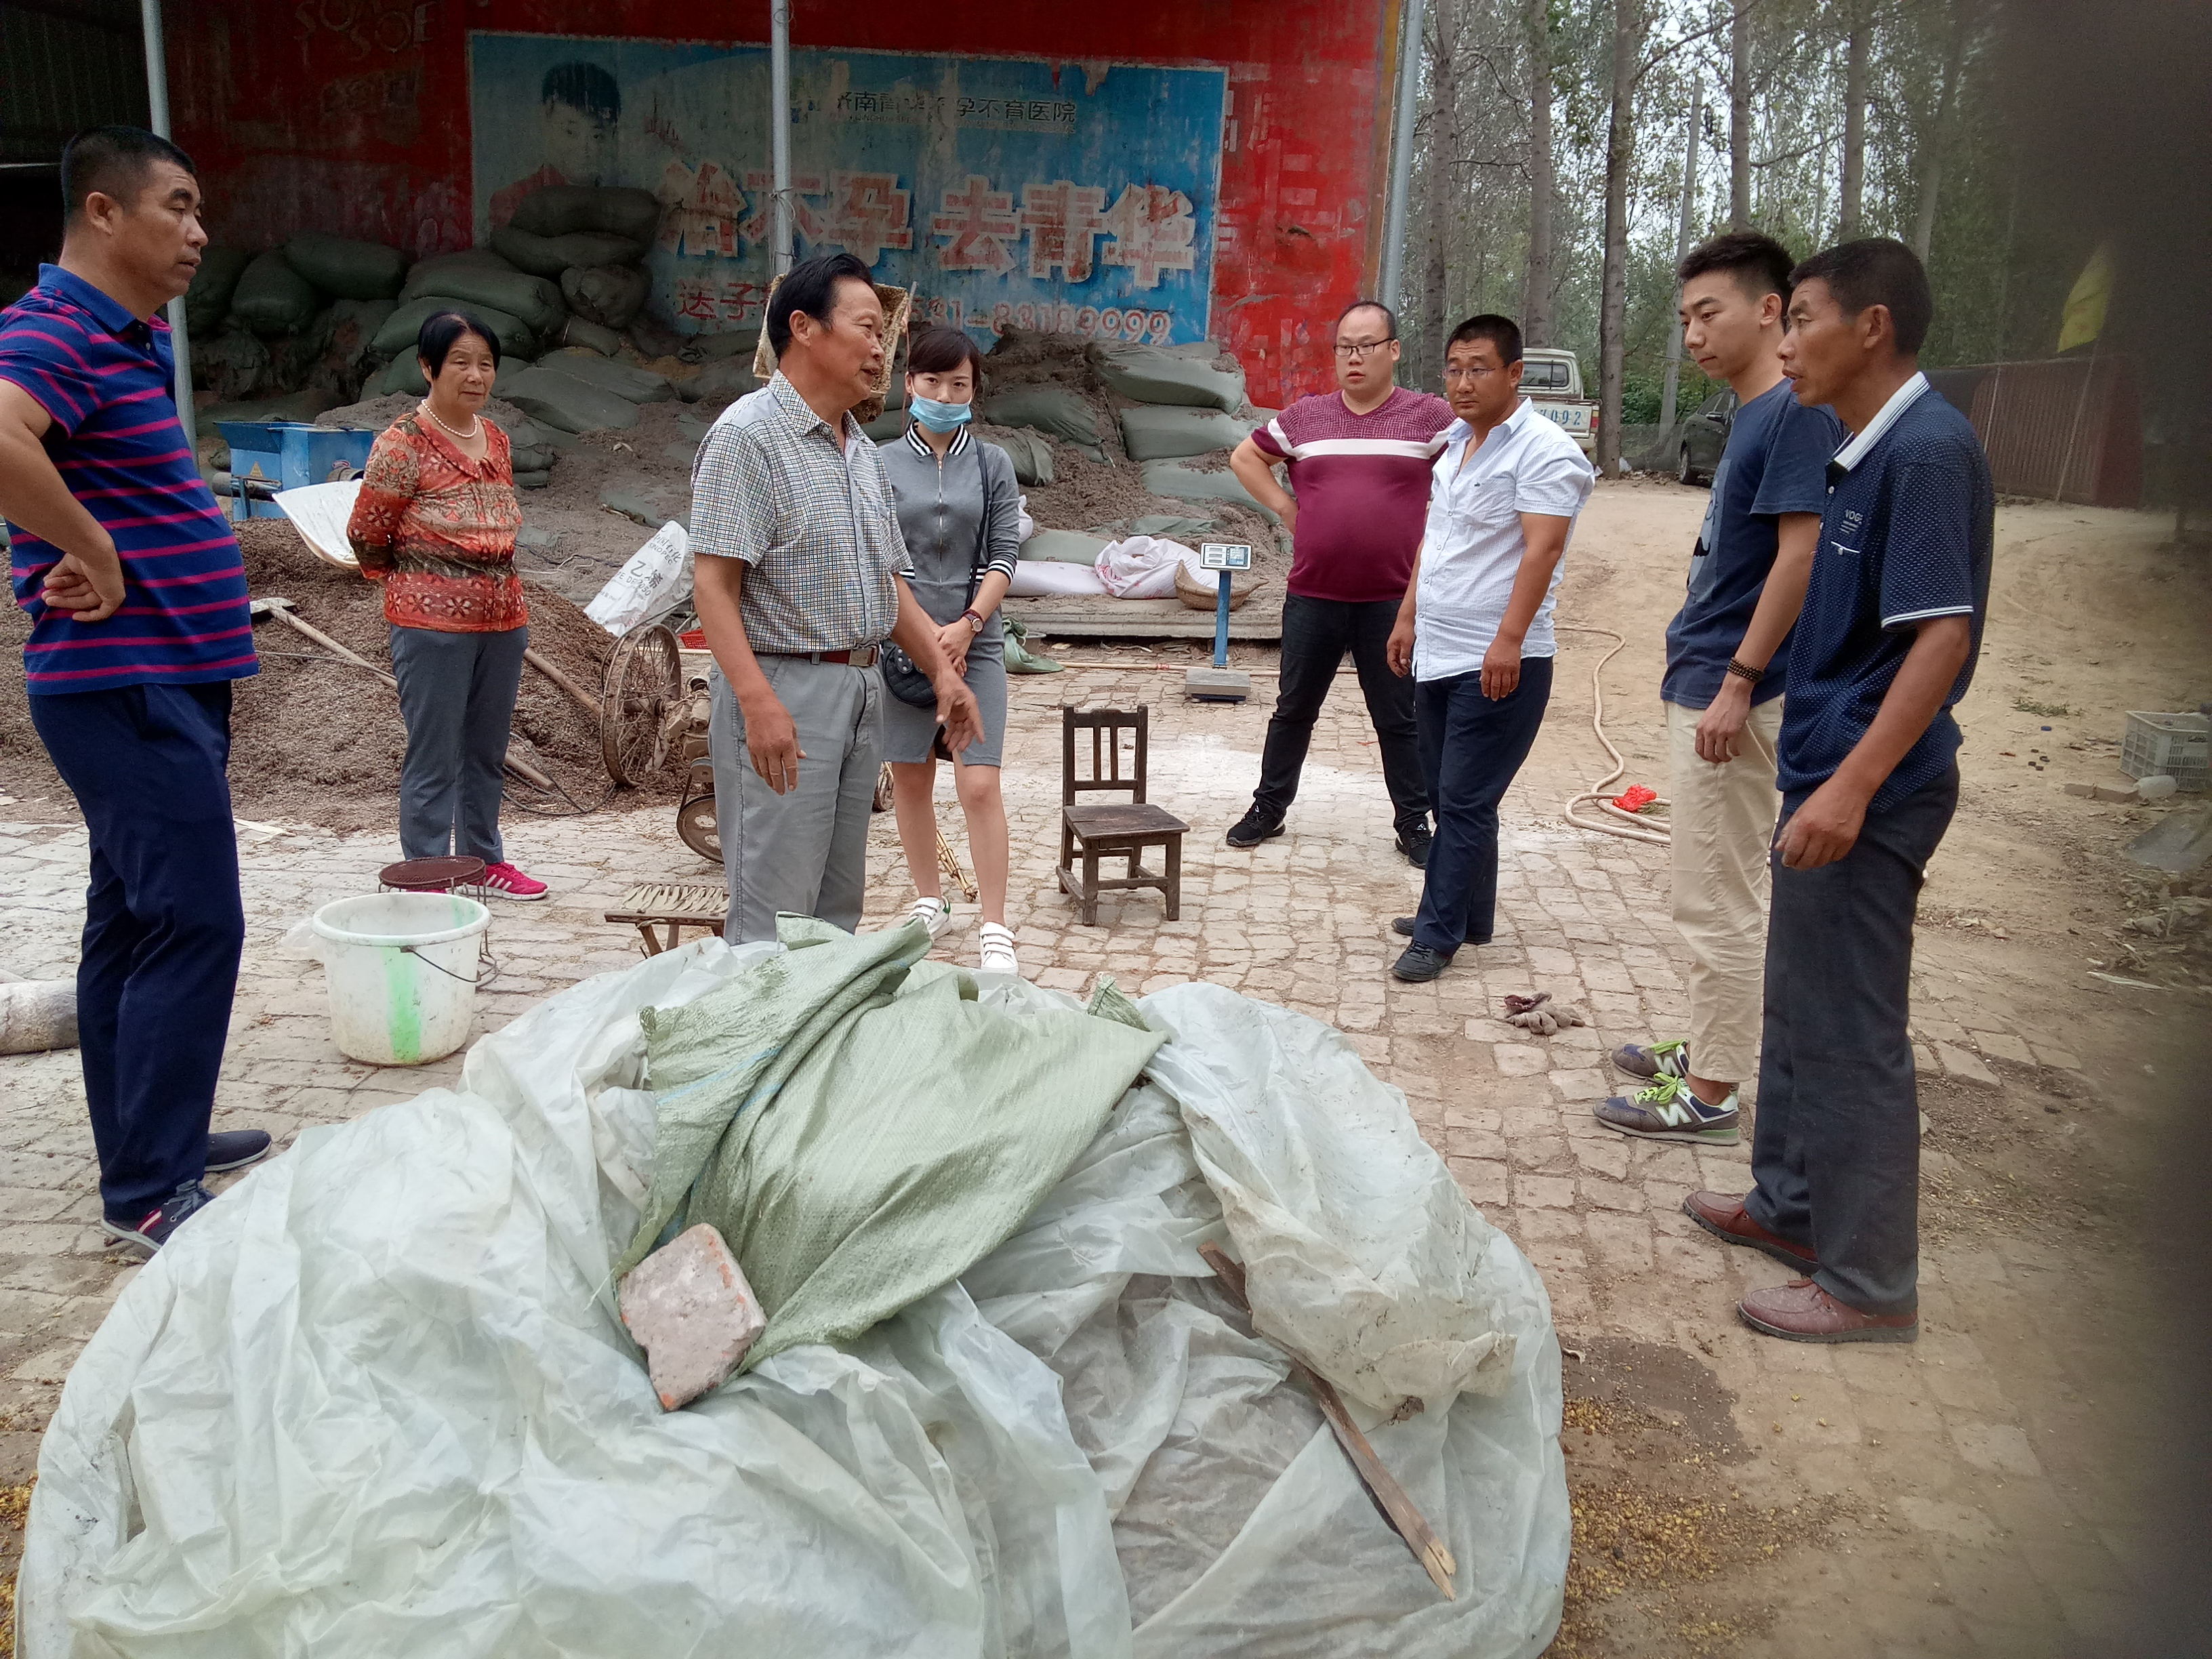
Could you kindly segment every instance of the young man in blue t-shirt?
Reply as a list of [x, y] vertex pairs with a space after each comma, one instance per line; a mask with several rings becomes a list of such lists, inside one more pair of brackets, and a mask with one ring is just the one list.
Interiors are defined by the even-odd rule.
[[1801, 404], [1831, 405], [1851, 435], [1835, 458], [1808, 587], [1791, 646], [1790, 681], [1778, 757], [1784, 817], [1775, 846], [1752, 1191], [1741, 1199], [1693, 1192], [1684, 1207], [1706, 1230], [1801, 1268], [1808, 1277], [1745, 1296], [1739, 1314], [1761, 1333], [1802, 1341], [1911, 1341], [1916, 1338], [1918, 1112], [1907, 1023], [1914, 908], [1925, 870], [1956, 807], [1960, 732], [1950, 711], [1969, 686], [1987, 600], [1995, 497], [1985, 456], [1967, 419], [1930, 389], [1916, 361], [1933, 308], [1922, 263], [1900, 242], [1878, 238], [1830, 248], [1796, 267], [1782, 359]]
[[1751, 1077], [1759, 1028], [1769, 855], [1778, 802], [1774, 787], [1790, 635], [1805, 592], [1826, 490], [1826, 468], [1844, 434], [1832, 410], [1799, 403], [1784, 376], [1780, 358], [1792, 259], [1777, 241], [1753, 231], [1726, 234], [1691, 251], [1679, 268], [1684, 345], [1706, 374], [1727, 381], [1739, 403], [1690, 565], [1686, 599], [1668, 632], [1668, 660], [1662, 687], [1669, 743], [1672, 916], [1690, 953], [1688, 1036], [1616, 1049], [1613, 1064], [1646, 1085], [1599, 1103], [1595, 1115], [1607, 1127], [1639, 1139], [1734, 1145], [1739, 1141], [1738, 1085]]

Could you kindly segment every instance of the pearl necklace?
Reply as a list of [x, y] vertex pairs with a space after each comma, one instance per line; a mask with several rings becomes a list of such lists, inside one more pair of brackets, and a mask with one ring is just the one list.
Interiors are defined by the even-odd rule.
[[454, 428], [437, 416], [428, 399], [425, 398], [419, 407], [435, 423], [454, 438], [464, 442], [473, 441], [481, 435], [482, 418], [478, 416], [471, 430], [465, 433]]

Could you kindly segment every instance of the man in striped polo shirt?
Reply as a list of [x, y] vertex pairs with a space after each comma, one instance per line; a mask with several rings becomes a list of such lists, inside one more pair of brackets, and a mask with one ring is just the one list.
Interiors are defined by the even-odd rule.
[[24, 665], [33, 725], [83, 813], [89, 832], [91, 872], [77, 984], [81, 1058], [109, 1235], [152, 1250], [208, 1201], [204, 1175], [261, 1157], [270, 1140], [261, 1130], [208, 1133], [245, 929], [227, 773], [232, 682], [258, 670], [240, 549], [185, 441], [174, 403], [172, 340], [161, 309], [188, 287], [206, 241], [194, 168], [184, 152], [143, 129], [106, 126], [79, 134], [62, 157], [65, 223], [59, 264], [42, 266], [38, 286], [0, 316], [0, 512], [9, 526], [14, 596], [33, 620]]
[[[1376, 301], [1361, 301], [1346, 308], [1334, 329], [1337, 392], [1302, 398], [1238, 446], [1231, 457], [1236, 476], [1293, 534], [1293, 557], [1283, 613], [1279, 698], [1268, 726], [1254, 805], [1225, 836], [1229, 846], [1242, 849], [1282, 833], [1320, 710], [1346, 653], [1352, 654], [1378, 743], [1399, 849], [1418, 867], [1425, 866], [1430, 844], [1429, 810], [1416, 739], [1413, 684], [1389, 668], [1386, 647], [1413, 571], [1426, 514], [1432, 465], [1455, 416], [1445, 400], [1395, 385], [1401, 349], [1394, 313]], [[1295, 498], [1273, 477], [1277, 465], [1286, 467]]]

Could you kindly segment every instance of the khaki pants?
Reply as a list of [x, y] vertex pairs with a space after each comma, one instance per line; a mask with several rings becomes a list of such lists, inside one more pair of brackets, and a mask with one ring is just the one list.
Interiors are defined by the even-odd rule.
[[1673, 918], [1691, 955], [1689, 1054], [1691, 1070], [1699, 1077], [1735, 1084], [1753, 1079], [1761, 1022], [1765, 926], [1770, 891], [1769, 854], [1778, 812], [1776, 744], [1782, 718], [1783, 698], [1754, 707], [1741, 735], [1737, 757], [1720, 766], [1704, 762], [1695, 752], [1695, 730], [1704, 711], [1668, 702]]

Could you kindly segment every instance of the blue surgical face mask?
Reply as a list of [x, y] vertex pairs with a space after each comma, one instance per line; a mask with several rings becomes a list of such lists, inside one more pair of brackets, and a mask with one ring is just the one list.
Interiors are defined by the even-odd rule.
[[952, 404], [915, 395], [909, 398], [908, 410], [915, 419], [931, 430], [940, 434], [952, 432], [970, 421], [973, 416], [972, 403]]

